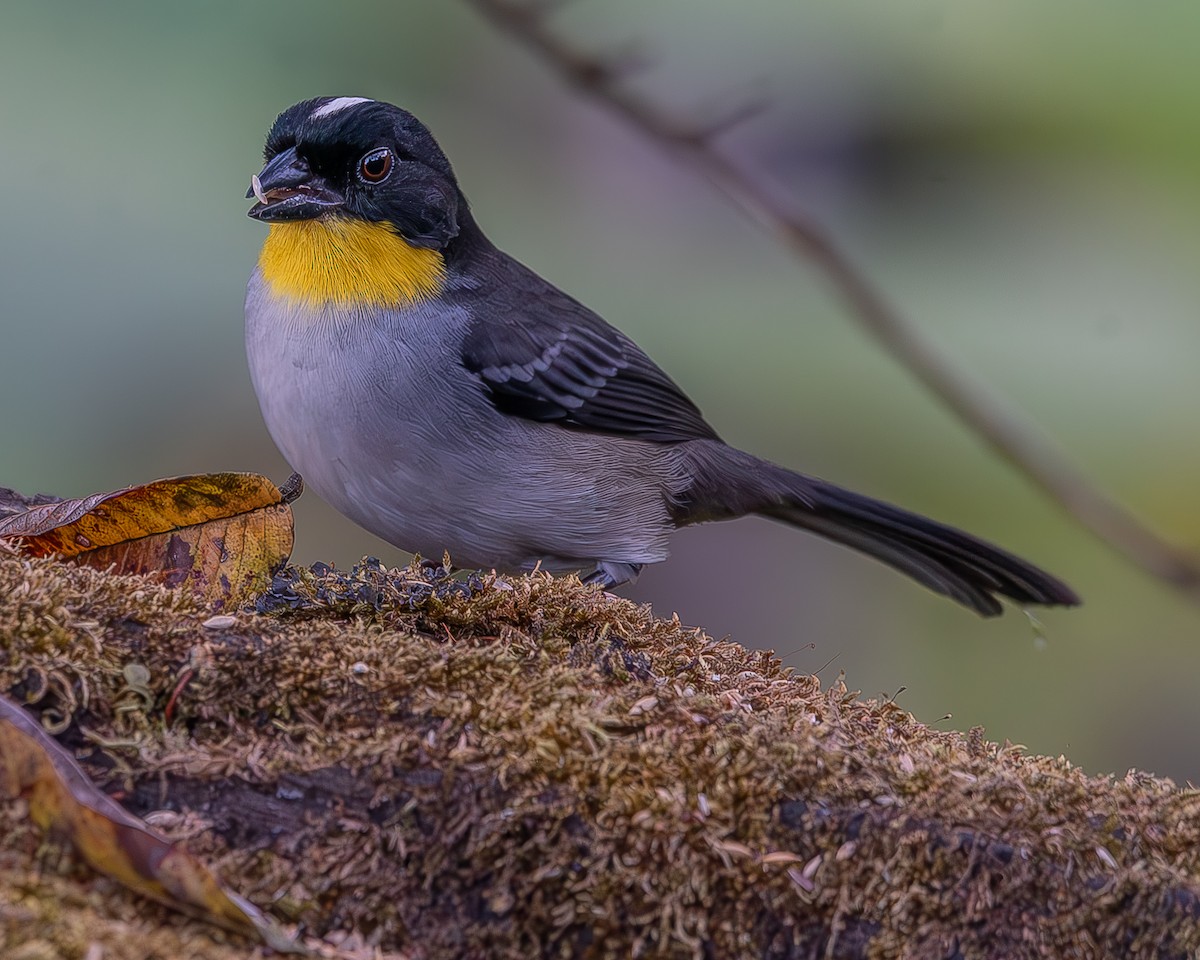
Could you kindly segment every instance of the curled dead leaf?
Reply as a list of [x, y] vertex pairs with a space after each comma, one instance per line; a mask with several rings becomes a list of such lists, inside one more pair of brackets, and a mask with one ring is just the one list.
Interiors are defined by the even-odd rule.
[[290, 503], [299, 495], [300, 479], [294, 476], [282, 490], [264, 476], [242, 473], [219, 473], [164, 479], [114, 492], [35, 506], [25, 512], [0, 519], [0, 539], [12, 540], [26, 555], [59, 557], [101, 568], [114, 567], [118, 572], [157, 575], [169, 586], [183, 586], [219, 609], [231, 609], [264, 590], [272, 574], [289, 558], [293, 542], [293, 521]]
[[31, 819], [40, 828], [71, 843], [88, 865], [143, 895], [227, 929], [254, 935], [278, 952], [304, 953], [304, 949], [244, 898], [223, 886], [207, 867], [181, 847], [160, 836], [95, 787], [77, 763], [25, 711], [5, 697], [0, 697], [0, 799], [26, 798]]

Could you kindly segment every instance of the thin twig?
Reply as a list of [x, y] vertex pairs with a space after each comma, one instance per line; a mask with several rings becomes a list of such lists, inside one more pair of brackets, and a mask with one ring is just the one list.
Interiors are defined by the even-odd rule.
[[713, 144], [714, 135], [726, 129], [724, 122], [708, 128], [688, 125], [622, 83], [626, 76], [620, 67], [575, 46], [549, 26], [545, 4], [532, 0], [467, 0], [488, 18], [522, 42], [571, 85], [620, 116], [673, 157], [706, 177], [739, 207], [797, 253], [823, 270], [848, 304], [853, 318], [975, 433], [1062, 506], [1067, 513], [1129, 561], [1155, 577], [1200, 600], [1200, 558], [1163, 540], [1121, 505], [1100, 491], [1043, 435], [950, 363], [918, 326], [901, 314], [822, 229], [794, 212], [758, 178], [749, 175]]

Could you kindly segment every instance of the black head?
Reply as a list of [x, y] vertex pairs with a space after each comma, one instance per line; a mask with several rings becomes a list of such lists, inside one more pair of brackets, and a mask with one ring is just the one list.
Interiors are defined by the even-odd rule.
[[272, 222], [344, 217], [390, 223], [411, 244], [440, 250], [457, 236], [468, 211], [450, 165], [428, 129], [407, 111], [386, 103], [357, 97], [323, 97], [298, 103], [279, 115], [268, 134], [264, 154], [265, 164], [246, 195], [259, 200], [248, 213], [255, 219]]

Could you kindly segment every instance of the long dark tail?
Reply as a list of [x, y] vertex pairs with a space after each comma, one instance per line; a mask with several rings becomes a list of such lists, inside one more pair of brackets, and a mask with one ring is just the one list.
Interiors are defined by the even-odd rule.
[[1081, 600], [1070, 587], [1041, 569], [989, 543], [957, 529], [894, 506], [785, 469], [730, 448], [704, 442], [695, 465], [696, 484], [680, 507], [676, 522], [683, 524], [756, 513], [805, 529], [868, 554], [986, 617], [1001, 614], [1000, 595], [1024, 604], [1077, 606]]

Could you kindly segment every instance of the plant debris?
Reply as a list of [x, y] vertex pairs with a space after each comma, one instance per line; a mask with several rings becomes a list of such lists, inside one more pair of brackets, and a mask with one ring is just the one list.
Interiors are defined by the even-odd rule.
[[[333, 948], [379, 957], [1126, 957], [1183, 958], [1200, 951], [1200, 794], [1145, 774], [1090, 778], [1062, 758], [1030, 757], [1013, 745], [930, 728], [897, 706], [790, 672], [771, 654], [717, 639], [565, 577], [452, 577], [440, 566], [287, 569], [274, 580], [259, 614], [240, 612], [232, 624], [205, 627], [211, 613], [183, 596], [143, 580], [0, 553], [0, 688], [43, 719], [103, 789], [204, 860], [249, 900]], [[16, 811], [0, 809], [0, 861], [26, 890], [37, 884], [36, 840]], [[6, 950], [65, 933], [68, 923], [32, 928], [5, 922], [11, 891], [0, 896], [0, 930]], [[114, 926], [128, 915], [128, 893], [100, 886], [88, 908]], [[115, 960], [144, 955], [112, 941]], [[163, 914], [162, 923], [177, 929], [190, 922]]]
[[[219, 473], [170, 478], [81, 499], [57, 500], [30, 505], [26, 511], [0, 517], [0, 540], [9, 540], [28, 556], [65, 558], [118, 573], [153, 574], [166, 585], [185, 588], [217, 609], [231, 609], [256, 596], [273, 574], [288, 560], [293, 543], [293, 520], [290, 503], [301, 494], [302, 482], [296, 474], [280, 489], [264, 476], [242, 473]], [[0, 497], [0, 507], [13, 498]]]

